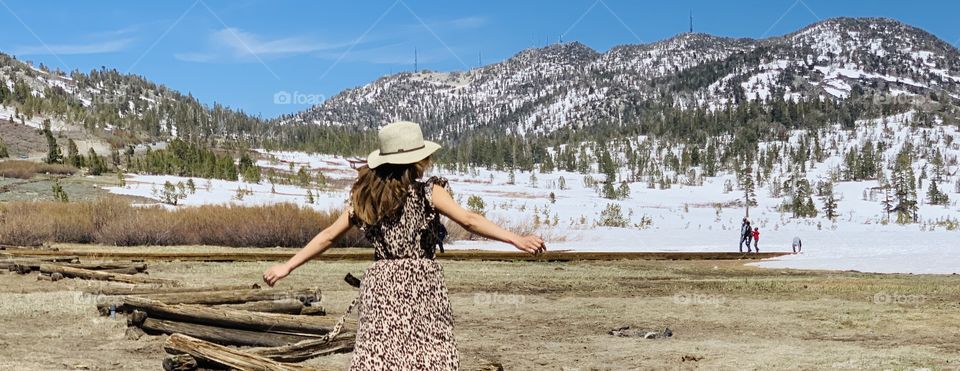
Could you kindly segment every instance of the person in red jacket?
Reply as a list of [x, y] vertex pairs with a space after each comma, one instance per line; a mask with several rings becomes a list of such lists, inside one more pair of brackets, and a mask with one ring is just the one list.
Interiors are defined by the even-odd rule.
[[754, 241], [754, 248], [756, 252], [759, 252], [759, 245], [758, 243], [760, 234], [758, 226], [753, 230], [752, 234]]

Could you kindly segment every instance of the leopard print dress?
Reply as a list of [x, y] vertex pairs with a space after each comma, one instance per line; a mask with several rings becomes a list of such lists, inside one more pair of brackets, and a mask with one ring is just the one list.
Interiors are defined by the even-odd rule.
[[351, 370], [459, 370], [459, 358], [453, 332], [453, 317], [441, 265], [435, 261], [435, 248], [439, 246], [442, 252], [442, 241], [446, 232], [432, 203], [432, 192], [434, 184], [450, 189], [445, 178], [432, 177], [423, 182], [418, 182], [411, 186], [401, 213], [392, 219], [382, 221], [376, 225], [367, 225], [351, 213], [350, 222], [359, 228], [375, 248], [375, 262], [363, 275], [357, 306], [359, 321]]

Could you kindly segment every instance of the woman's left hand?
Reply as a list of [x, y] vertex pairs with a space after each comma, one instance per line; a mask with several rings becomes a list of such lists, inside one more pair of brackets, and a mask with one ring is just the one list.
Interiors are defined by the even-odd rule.
[[285, 278], [290, 273], [290, 269], [284, 264], [278, 264], [273, 266], [264, 272], [263, 277], [263, 281], [268, 285], [272, 287], [275, 283], [281, 279]]

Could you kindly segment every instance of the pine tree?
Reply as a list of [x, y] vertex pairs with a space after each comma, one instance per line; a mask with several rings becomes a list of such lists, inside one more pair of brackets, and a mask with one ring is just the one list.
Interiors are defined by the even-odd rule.
[[88, 156], [85, 162], [88, 166], [89, 170], [88, 171], [89, 175], [99, 175], [106, 171], [106, 164], [104, 159], [97, 154], [95, 150], [91, 147], [88, 152]]
[[930, 163], [932, 167], [932, 179], [934, 183], [942, 181], [945, 174], [946, 173], [944, 159], [942, 154], [939, 148], [936, 149], [932, 159], [931, 159]]
[[945, 205], [949, 204], [949, 196], [945, 193], [938, 189], [937, 182], [933, 181], [930, 184], [927, 194], [929, 204], [934, 205]]
[[0, 158], [8, 158], [9, 156], [8, 148], [7, 147], [4, 140], [0, 137]]
[[916, 181], [912, 166], [912, 159], [909, 146], [907, 146], [897, 155], [893, 172], [893, 191], [896, 201], [896, 205], [892, 210], [897, 212], [897, 222], [900, 224], [912, 223], [918, 220], [918, 205], [916, 195]]
[[78, 147], [73, 139], [69, 139], [67, 145], [67, 155], [65, 159], [65, 163], [72, 166], [79, 168], [83, 166], [83, 162], [81, 157], [79, 153]]
[[312, 191], [308, 189], [306, 193], [306, 203], [309, 204], [314, 204], [315, 202], [315, 200]]
[[824, 205], [824, 212], [826, 217], [831, 220], [835, 219], [838, 216], [836, 211], [838, 206], [836, 198], [833, 187], [833, 183], [828, 182], [823, 186], [822, 193], [823, 191], [822, 201]]
[[620, 199], [625, 199], [629, 198], [630, 194], [630, 189], [628, 183], [625, 181], [621, 181], [619, 186], [617, 190], [617, 198]]
[[63, 163], [62, 153], [60, 148], [52, 132], [49, 127], [45, 127], [42, 131], [44, 136], [45, 136], [48, 147], [48, 151], [44, 161], [49, 164], [59, 164]]

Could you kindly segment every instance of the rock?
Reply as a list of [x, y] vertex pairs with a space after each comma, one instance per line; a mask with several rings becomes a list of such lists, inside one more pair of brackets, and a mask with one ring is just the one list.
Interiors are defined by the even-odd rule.
[[684, 362], [690, 361], [695, 362], [696, 362], [703, 359], [703, 357], [701, 356], [687, 355], [685, 355], [681, 357], [681, 361]]

